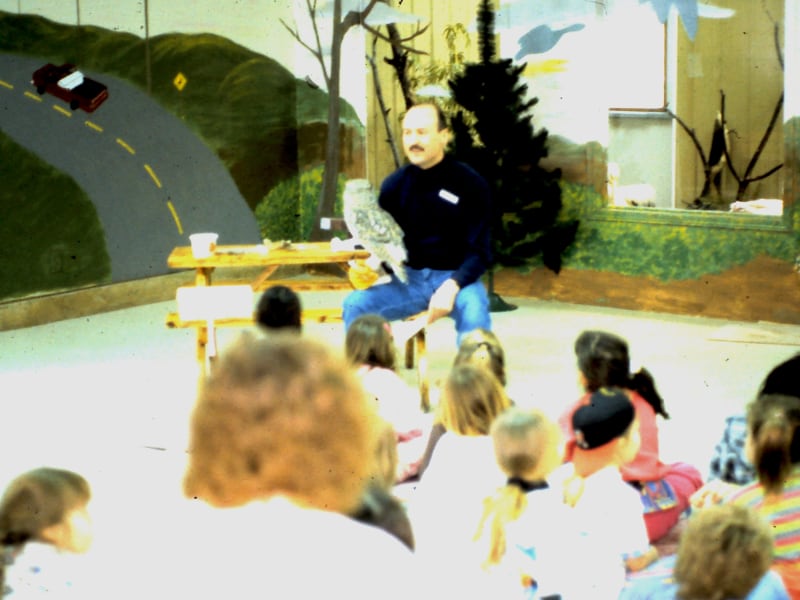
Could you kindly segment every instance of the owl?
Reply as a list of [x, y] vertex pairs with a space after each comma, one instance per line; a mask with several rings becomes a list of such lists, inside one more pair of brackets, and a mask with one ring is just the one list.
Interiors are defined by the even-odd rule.
[[404, 233], [392, 216], [378, 205], [377, 197], [367, 179], [355, 179], [347, 182], [343, 196], [343, 208], [345, 223], [352, 236], [368, 251], [382, 262], [388, 265], [401, 282], [408, 283], [404, 264], [407, 258], [407, 254], [403, 239]]

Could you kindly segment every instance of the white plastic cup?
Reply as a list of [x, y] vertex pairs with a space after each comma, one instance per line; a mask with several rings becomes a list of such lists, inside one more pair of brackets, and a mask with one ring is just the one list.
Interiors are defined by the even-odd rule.
[[218, 234], [214, 233], [196, 233], [190, 235], [189, 238], [194, 258], [209, 258], [215, 251], [218, 238]]

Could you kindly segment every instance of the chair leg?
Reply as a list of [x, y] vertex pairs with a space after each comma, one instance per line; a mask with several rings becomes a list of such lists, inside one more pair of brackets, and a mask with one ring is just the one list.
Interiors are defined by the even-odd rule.
[[420, 388], [421, 409], [426, 413], [430, 411], [430, 400], [428, 374], [428, 363], [426, 351], [426, 335], [424, 327], [414, 336], [413, 340], [415, 343], [417, 356], [418, 376], [419, 390]]
[[408, 370], [414, 367], [415, 343], [415, 336], [413, 336], [407, 340], [405, 344], [405, 366]]

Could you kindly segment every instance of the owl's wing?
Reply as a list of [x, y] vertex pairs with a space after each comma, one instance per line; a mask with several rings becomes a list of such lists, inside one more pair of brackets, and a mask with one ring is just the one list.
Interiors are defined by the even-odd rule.
[[407, 280], [403, 263], [407, 257], [403, 239], [403, 231], [391, 215], [376, 204], [363, 205], [345, 206], [344, 213], [346, 225], [353, 236], [370, 252], [389, 265], [401, 281], [406, 282]]

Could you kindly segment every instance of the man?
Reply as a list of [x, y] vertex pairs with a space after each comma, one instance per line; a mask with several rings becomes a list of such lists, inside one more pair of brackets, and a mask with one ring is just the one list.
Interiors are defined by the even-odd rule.
[[403, 284], [394, 275], [388, 283], [353, 292], [344, 300], [343, 315], [346, 328], [361, 314], [376, 313], [389, 320], [401, 319], [428, 310], [428, 324], [448, 314], [454, 319], [458, 342], [465, 333], [478, 328], [491, 329], [488, 296], [480, 278], [490, 264], [489, 222], [490, 194], [488, 184], [475, 170], [445, 154], [450, 134], [443, 115], [435, 104], [426, 103], [411, 107], [404, 117], [402, 134], [404, 150], [410, 163], [387, 177], [380, 188], [379, 205], [393, 216], [403, 230], [408, 257], [407, 264], [408, 284]]

